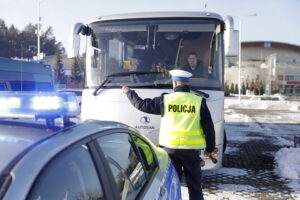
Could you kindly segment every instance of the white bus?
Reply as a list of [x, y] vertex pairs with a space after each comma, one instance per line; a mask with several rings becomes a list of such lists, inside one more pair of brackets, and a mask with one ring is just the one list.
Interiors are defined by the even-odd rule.
[[[148, 13], [138, 13], [104, 16], [86, 25], [79, 23], [74, 25], [70, 39], [71, 43], [68, 50], [69, 58], [78, 56], [79, 43], [80, 39], [79, 34], [86, 35], [86, 81], [82, 96], [82, 118], [119, 121], [137, 129], [157, 144], [160, 125], [160, 116], [143, 113], [132, 106], [127, 98], [121, 91], [121, 85], [126, 85], [135, 90], [143, 98], [151, 98], [172, 92], [172, 84], [169, 70], [182, 68], [186, 63], [188, 54], [192, 52], [196, 53], [205, 73], [198, 75], [192, 75], [191, 84], [195, 92], [201, 90], [200, 94], [207, 98], [207, 103], [211, 113], [216, 133], [216, 150], [218, 155], [216, 164], [212, 160], [201, 155], [204, 164], [203, 169], [213, 169], [221, 167], [224, 141], [224, 62], [224, 37], [225, 23], [221, 16], [212, 13], [198, 12], [150, 12]], [[231, 45], [227, 45], [225, 52], [236, 52]], [[138, 64], [132, 58], [139, 59]]]

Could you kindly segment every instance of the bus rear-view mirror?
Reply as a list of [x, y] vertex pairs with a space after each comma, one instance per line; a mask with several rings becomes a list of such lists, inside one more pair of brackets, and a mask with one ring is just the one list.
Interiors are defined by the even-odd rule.
[[80, 33], [83, 28], [85, 28], [85, 25], [81, 23], [77, 23], [72, 27], [71, 32], [69, 38], [69, 42], [68, 46], [67, 53], [68, 58], [75, 58], [79, 55], [80, 43]]
[[225, 21], [225, 29], [226, 29], [224, 33], [224, 46], [225, 56], [232, 57], [238, 56], [239, 48], [239, 32], [238, 30], [234, 30], [234, 25], [233, 18], [230, 16], [226, 16]]

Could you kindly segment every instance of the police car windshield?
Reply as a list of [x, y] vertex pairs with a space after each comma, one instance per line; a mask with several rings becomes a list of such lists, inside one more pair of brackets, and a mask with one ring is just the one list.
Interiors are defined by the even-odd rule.
[[92, 34], [88, 36], [87, 47], [87, 59], [91, 59], [87, 62], [87, 86], [91, 88], [99, 86], [109, 74], [127, 72], [131, 75], [131, 73], [140, 72], [159, 72], [159, 74], [151, 73], [147, 74], [139, 73], [134, 74], [137, 78], [131, 77], [119, 76], [118, 81], [125, 84], [131, 84], [131, 86], [142, 84], [150, 84], [156, 81], [163, 83], [170, 84], [169, 71], [173, 69], [184, 69], [188, 64], [188, 57], [191, 52], [196, 53], [197, 70], [193, 72], [193, 76], [191, 82], [194, 87], [200, 88], [223, 89], [223, 75], [222, 42], [223, 37], [221, 32], [216, 33], [219, 22], [215, 20], [205, 19], [206, 20], [186, 19], [158, 19], [154, 20], [126, 20], [110, 22], [95, 22], [90, 25]]

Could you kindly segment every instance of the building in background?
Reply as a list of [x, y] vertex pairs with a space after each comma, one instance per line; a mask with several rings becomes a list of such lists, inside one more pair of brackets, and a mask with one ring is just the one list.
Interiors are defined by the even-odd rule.
[[[241, 85], [242, 93], [248, 93], [260, 94], [264, 93], [271, 94], [278, 93], [290, 96], [300, 96], [300, 46], [290, 44], [267, 41], [261, 41], [259, 42], [243, 42], [241, 52]], [[233, 85], [236, 89], [239, 81], [239, 74], [238, 57], [232, 57], [226, 59], [225, 78], [225, 86], [231, 90]]]

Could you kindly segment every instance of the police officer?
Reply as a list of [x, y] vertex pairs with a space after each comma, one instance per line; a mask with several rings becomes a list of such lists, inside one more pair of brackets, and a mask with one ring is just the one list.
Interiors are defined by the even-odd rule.
[[161, 95], [152, 99], [141, 99], [135, 91], [131, 90], [125, 85], [122, 89], [124, 94], [126, 94], [132, 105], [141, 111], [152, 114], [160, 114], [162, 117], [159, 138], [159, 143], [167, 151], [180, 179], [181, 179], [184, 172], [189, 193], [189, 200], [202, 200], [203, 196], [201, 183], [202, 175], [200, 164], [199, 149], [205, 149], [204, 155], [214, 156], [212, 153], [215, 147], [215, 133], [213, 124], [209, 110], [206, 103], [206, 100], [200, 96], [190, 93], [189, 83], [189, 79], [192, 75], [191, 73], [181, 70], [171, 70], [174, 93]]

